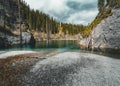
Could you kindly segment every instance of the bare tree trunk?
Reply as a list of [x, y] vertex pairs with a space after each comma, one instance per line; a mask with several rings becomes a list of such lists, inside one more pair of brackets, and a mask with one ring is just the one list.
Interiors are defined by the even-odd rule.
[[48, 33], [48, 40], [50, 40], [50, 34], [51, 26], [51, 22], [49, 21]]
[[20, 36], [20, 45], [22, 45], [22, 36], [21, 23], [21, 18], [20, 13], [21, 15], [20, 10], [20, 0], [18, 0], [18, 4], [19, 14], [19, 24]]
[[39, 41], [43, 40], [42, 39], [42, 35], [41, 28], [37, 31], [39, 31]]
[[46, 29], [47, 41], [49, 41], [49, 28], [47, 18], [46, 19]]
[[3, 25], [5, 35], [6, 37], [5, 27], [6, 29], [5, 24], [5, 0], [3, 0], [3, 22], [4, 20]]
[[94, 35], [95, 33], [94, 28], [92, 32], [91, 30], [90, 37], [89, 48], [91, 48], [92, 52], [94, 49], [93, 45], [94, 43]]

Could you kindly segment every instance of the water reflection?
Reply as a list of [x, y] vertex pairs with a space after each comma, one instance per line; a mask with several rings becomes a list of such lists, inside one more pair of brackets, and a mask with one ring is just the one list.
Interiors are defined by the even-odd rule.
[[77, 41], [69, 40], [70, 41], [66, 40], [68, 41], [64, 40], [59, 41], [61, 40], [54, 40], [50, 41], [46, 42], [47, 41], [38, 42], [35, 47], [36, 48], [41, 48], [39, 49], [43, 48], [50, 49], [51, 48], [52, 49], [56, 48], [54, 49], [59, 48], [63, 48], [76, 49], [80, 49], [79, 44], [78, 46]]
[[80, 49], [80, 47], [77, 43], [77, 41], [73, 40], [52, 40], [50, 41], [42, 41], [38, 42], [34, 45], [29, 45], [19, 46], [15, 46], [7, 48], [1, 48], [0, 50], [35, 50], [48, 49]]
[[102, 55], [116, 58], [120, 59], [120, 53], [116, 53], [116, 51], [112, 52], [109, 53], [108, 50], [104, 52], [97, 51], [93, 51], [85, 50], [80, 49], [80, 47], [77, 42], [78, 41], [72, 40], [50, 40], [52, 41], [47, 41], [49, 42], [45, 41], [38, 42], [34, 45], [26, 45], [19, 47], [21, 46], [15, 46], [7, 48], [0, 48], [0, 51], [8, 50], [6, 51], [13, 50], [59, 50], [64, 51], [65, 50], [70, 51], [74, 51], [88, 53], [92, 53]]

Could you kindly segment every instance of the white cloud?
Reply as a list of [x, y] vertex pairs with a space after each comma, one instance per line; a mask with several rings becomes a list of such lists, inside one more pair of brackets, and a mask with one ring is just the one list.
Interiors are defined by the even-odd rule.
[[72, 14], [66, 21], [67, 22], [77, 24], [83, 24], [87, 25], [88, 23], [92, 21], [98, 12], [97, 10], [95, 11], [83, 11], [76, 13]]
[[[25, 0], [30, 6], [32, 8], [37, 9], [45, 13], [50, 15], [51, 16], [52, 16], [58, 20], [64, 22], [78, 24], [85, 24], [85, 25], [92, 21], [94, 19], [98, 12], [97, 9], [97, 0]], [[83, 8], [85, 9], [76, 10], [69, 7], [66, 3], [69, 2], [71, 1], [76, 3], [71, 3], [73, 4], [77, 7], [79, 7], [85, 4], [91, 5], [90, 7], [86, 5], [88, 7]], [[93, 8], [94, 6], [95, 4], [95, 8]], [[90, 10], [89, 7], [90, 8], [92, 8]], [[77, 3], [79, 4], [76, 4]], [[77, 5], [79, 6], [76, 6]], [[91, 10], [92, 9], [94, 9], [92, 10]]]

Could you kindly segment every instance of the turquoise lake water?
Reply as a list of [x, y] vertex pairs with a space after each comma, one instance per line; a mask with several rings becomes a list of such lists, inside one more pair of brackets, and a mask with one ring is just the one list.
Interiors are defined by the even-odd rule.
[[19, 50], [36, 50], [37, 51], [42, 50], [46, 50], [50, 51], [51, 49], [51, 53], [54, 49], [54, 51], [59, 50], [63, 52], [66, 51], [74, 51], [88, 53], [93, 53], [106, 56], [110, 57], [119, 58], [120, 58], [120, 53], [112, 52], [114, 53], [108, 53], [107, 51], [103, 52], [97, 51], [92, 52], [94, 51], [84, 50], [81, 49], [79, 44], [78, 44], [76, 40], [52, 40], [48, 42], [46, 41], [42, 41], [38, 42], [33, 46], [29, 45], [25, 45], [21, 47], [19, 46], [15, 46], [7, 48], [0, 48], [0, 51], [4, 51]]
[[15, 46], [7, 48], [1, 48], [0, 50], [44, 50], [48, 49], [46, 50], [51, 49], [63, 49], [76, 50], [80, 49], [80, 47], [77, 43], [77, 41], [73, 40], [52, 40], [48, 42], [46, 41], [42, 41], [38, 42], [34, 45], [30, 46], [32, 45], [26, 45], [19, 47], [21, 46]]

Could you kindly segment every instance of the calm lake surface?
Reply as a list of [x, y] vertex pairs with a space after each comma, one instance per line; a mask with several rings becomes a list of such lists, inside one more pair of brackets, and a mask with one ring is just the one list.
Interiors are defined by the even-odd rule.
[[53, 52], [57, 50], [65, 52], [63, 51], [71, 51], [80, 52], [89, 53], [93, 53], [106, 56], [115, 58], [119, 58], [120, 60], [120, 53], [114, 53], [116, 52], [111, 53], [105, 52], [98, 52], [88, 51], [80, 49], [80, 47], [76, 40], [52, 40], [48, 42], [46, 41], [37, 42], [34, 46], [29, 45], [25, 45], [21, 47], [19, 46], [15, 46], [7, 48], [0, 48], [0, 51], [4, 51], [19, 50], [33, 50], [37, 51], [42, 50], [47, 50]]
[[44, 50], [48, 49], [46, 50], [51, 49], [64, 49], [62, 50], [66, 49], [71, 50], [76, 50], [80, 49], [80, 47], [77, 43], [77, 41], [73, 40], [66, 40], [68, 41], [64, 40], [52, 40], [48, 42], [46, 41], [42, 41], [38, 42], [33, 46], [29, 45], [25, 45], [21, 47], [19, 46], [15, 46], [7, 48], [1, 48], [0, 50], [3, 50], [1, 51], [6, 50]]

